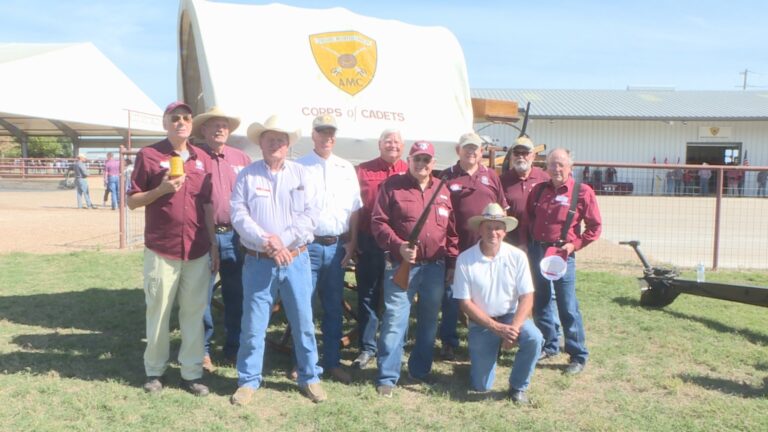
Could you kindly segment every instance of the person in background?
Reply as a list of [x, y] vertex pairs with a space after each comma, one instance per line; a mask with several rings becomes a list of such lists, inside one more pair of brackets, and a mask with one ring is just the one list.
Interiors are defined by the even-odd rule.
[[[75, 177], [75, 181], [77, 196], [77, 208], [93, 209], [97, 208], [92, 203], [89, 192], [89, 187], [87, 178], [88, 176], [88, 167], [86, 163], [87, 160], [84, 154], [79, 154], [77, 160], [73, 166]], [[83, 199], [84, 201], [85, 207], [83, 207]]]
[[709, 185], [710, 179], [712, 175], [712, 171], [707, 168], [708, 164], [709, 163], [703, 162], [702, 167], [698, 172], [699, 182], [699, 189], [700, 195], [705, 196], [709, 195]]
[[115, 210], [119, 204], [119, 193], [120, 171], [120, 165], [119, 160], [113, 158], [113, 153], [108, 152], [106, 156], [107, 159], [104, 168], [104, 180], [105, 190], [103, 202], [103, 207], [106, 207], [106, 202], [107, 198], [111, 193], [111, 206], [112, 210]]

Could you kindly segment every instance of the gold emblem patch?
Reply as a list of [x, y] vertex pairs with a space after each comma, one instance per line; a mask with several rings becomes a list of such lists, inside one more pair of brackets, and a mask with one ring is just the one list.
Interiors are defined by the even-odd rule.
[[710, 129], [709, 129], [712, 136], [717, 136], [720, 130], [720, 128], [718, 127], [710, 127]]
[[309, 39], [312, 52], [318, 66], [322, 73], [330, 82], [343, 91], [353, 96], [366, 88], [373, 78], [376, 70], [377, 62], [377, 50], [376, 41], [356, 31], [345, 31], [343, 32], [332, 32], [310, 35]]

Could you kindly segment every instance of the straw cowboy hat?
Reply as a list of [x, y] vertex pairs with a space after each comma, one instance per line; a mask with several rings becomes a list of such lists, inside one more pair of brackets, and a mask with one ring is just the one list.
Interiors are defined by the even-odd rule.
[[240, 124], [240, 120], [239, 118], [228, 115], [217, 106], [212, 106], [209, 110], [194, 117], [193, 122], [192, 135], [199, 138], [205, 138], [201, 136], [201, 128], [204, 123], [213, 118], [222, 118], [228, 121], [229, 127], [229, 132], [231, 133], [238, 128]]
[[477, 230], [483, 221], [499, 221], [505, 223], [505, 230], [508, 232], [514, 230], [518, 225], [518, 221], [515, 217], [508, 216], [498, 203], [491, 203], [486, 206], [481, 215], [471, 217], [469, 220], [469, 226], [474, 229]]
[[277, 115], [272, 115], [263, 124], [256, 122], [253, 123], [248, 127], [247, 134], [248, 139], [254, 143], [259, 144], [259, 139], [262, 134], [267, 131], [273, 131], [287, 134], [289, 138], [289, 146], [291, 146], [297, 142], [301, 136], [301, 132], [300, 129], [294, 129], [287, 124]]

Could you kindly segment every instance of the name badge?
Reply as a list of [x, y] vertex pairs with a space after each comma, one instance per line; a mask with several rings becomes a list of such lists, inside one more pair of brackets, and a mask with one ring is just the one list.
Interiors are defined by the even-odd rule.
[[271, 192], [271, 190], [270, 189], [262, 188], [257, 187], [256, 189], [255, 187], [255, 195], [257, 196], [266, 197], [270, 196]]
[[203, 161], [197, 160], [196, 159], [195, 164], [196, 169], [200, 170], [204, 170], [204, 166], [202, 162]]
[[556, 202], [562, 205], [567, 206], [569, 205], [569, 201], [568, 196], [564, 195], [557, 195], [555, 199]]
[[443, 200], [448, 200], [449, 198], [449, 197], [443, 194], [441, 194], [440, 193], [439, 198]]
[[490, 183], [490, 182], [487, 176], [482, 176], [480, 179], [481, 183], [485, 185], [489, 185]]
[[462, 188], [462, 186], [460, 184], [456, 183], [455, 184], [451, 184], [449, 187], [450, 190], [454, 192], [460, 191]]
[[170, 169], [170, 163], [167, 159], [166, 161], [161, 161], [159, 164], [159, 165], [161, 168]]
[[449, 212], [446, 208], [442, 207], [438, 207], [438, 214], [443, 217], [448, 217], [449, 213]]

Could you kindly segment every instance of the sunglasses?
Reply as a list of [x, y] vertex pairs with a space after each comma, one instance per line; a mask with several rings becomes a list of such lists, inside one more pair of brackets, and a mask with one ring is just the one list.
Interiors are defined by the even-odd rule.
[[169, 118], [172, 123], [176, 123], [182, 120], [185, 122], [191, 122], [192, 120], [192, 115], [190, 114], [174, 114], [169, 116]]
[[513, 155], [516, 156], [521, 156], [526, 157], [532, 153], [529, 151], [514, 151], [513, 149]]
[[417, 155], [412, 157], [412, 160], [416, 163], [423, 163], [427, 164], [428, 163], [432, 160], [432, 157], [427, 155]]

